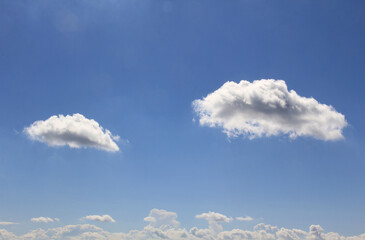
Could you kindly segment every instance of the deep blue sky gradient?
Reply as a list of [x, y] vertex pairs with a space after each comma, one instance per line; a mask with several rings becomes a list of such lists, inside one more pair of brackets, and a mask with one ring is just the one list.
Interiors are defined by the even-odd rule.
[[[319, 224], [326, 230], [348, 235], [363, 234], [365, 219], [364, 103], [365, 49], [365, 2], [332, 0], [224, 1], [216, 0], [152, 1], [95, 1], [23, 1], [1, 0], [0, 5], [0, 199], [0, 221], [15, 221], [23, 224], [9, 227], [13, 232], [24, 232], [35, 227], [29, 218], [41, 216], [59, 217], [62, 223], [79, 223], [78, 218], [91, 214], [110, 214], [118, 223], [102, 226], [111, 231], [123, 231], [144, 226], [143, 219], [153, 207], [177, 212], [184, 227], [204, 224], [193, 217], [197, 214], [208, 211], [219, 212], [229, 216], [253, 216], [255, 222], [227, 224], [227, 228], [245, 225], [249, 228], [259, 222], [291, 228], [307, 229], [311, 224]], [[191, 102], [217, 89], [226, 81], [254, 80], [263, 78], [282, 79], [301, 96], [313, 97], [322, 103], [331, 105], [344, 114], [349, 124], [344, 132], [345, 140], [334, 142], [324, 142], [307, 138], [292, 140], [282, 137], [250, 140], [239, 138], [229, 141], [220, 130], [202, 127], [192, 121], [194, 117]], [[50, 148], [44, 144], [30, 141], [22, 132], [23, 128], [38, 120], [44, 120], [52, 115], [80, 113], [99, 122], [103, 126], [131, 143], [119, 142], [122, 153], [108, 153], [91, 149]]]

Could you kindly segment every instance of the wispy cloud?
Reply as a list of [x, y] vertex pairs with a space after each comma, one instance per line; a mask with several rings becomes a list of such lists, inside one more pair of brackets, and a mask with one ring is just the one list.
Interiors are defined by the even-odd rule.
[[236, 220], [239, 221], [251, 221], [254, 219], [252, 217], [248, 216], [244, 217], [236, 217]]
[[53, 219], [49, 217], [39, 217], [35, 218], [31, 218], [30, 222], [31, 220], [31, 222], [40, 223], [49, 223], [57, 221], [59, 221], [59, 219], [57, 218], [53, 218]]
[[307, 136], [322, 140], [337, 140], [343, 138], [342, 130], [347, 124], [344, 115], [338, 112], [331, 106], [320, 103], [313, 98], [308, 98], [300, 96], [293, 90], [288, 91], [287, 84], [282, 80], [265, 79], [252, 82], [242, 80], [240, 83], [231, 82], [227, 82], [222, 86], [202, 99], [193, 100], [193, 107], [199, 119], [200, 125], [205, 126], [222, 128], [224, 133], [231, 137], [236, 137], [241, 135], [251, 138], [275, 136], [282, 134], [288, 135], [293, 139], [299, 136]]
[[[17, 224], [19, 223], [11, 222], [0, 222], [0, 225], [4, 226]], [[0, 236], [1, 236], [1, 235], [0, 234]]]
[[35, 122], [23, 130], [31, 139], [45, 143], [51, 146], [63, 146], [67, 145], [72, 148], [83, 148], [90, 147], [112, 152], [119, 151], [119, 146], [114, 142], [119, 140], [119, 136], [113, 136], [110, 131], [100, 126], [99, 123], [92, 119], [87, 119], [82, 115], [77, 113], [77, 114], [62, 116], [64, 115], [52, 116], [46, 120], [40, 120]]

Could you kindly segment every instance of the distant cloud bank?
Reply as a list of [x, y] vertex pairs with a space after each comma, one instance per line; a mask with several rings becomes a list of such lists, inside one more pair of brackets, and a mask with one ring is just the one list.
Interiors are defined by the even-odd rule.
[[199, 119], [200, 125], [205, 126], [222, 128], [224, 133], [229, 137], [236, 137], [242, 135], [251, 139], [261, 137], [277, 136], [282, 134], [287, 135], [293, 139], [297, 137], [304, 136], [311, 137], [325, 141], [343, 139], [342, 130], [347, 124], [344, 115], [338, 112], [331, 106], [320, 103], [313, 98], [302, 97], [293, 90], [289, 91], [284, 80], [265, 79], [250, 82], [242, 80], [238, 83], [232, 82], [227, 82], [217, 90], [200, 99], [194, 100], [192, 104], [195, 111]]
[[[196, 216], [199, 219], [204, 219], [208, 221], [208, 227], [204, 228], [192, 227], [191, 229], [181, 228], [177, 219], [177, 213], [159, 209], [152, 209], [149, 215], [144, 220], [150, 223], [141, 230], [134, 230], [124, 233], [123, 232], [113, 233], [107, 231], [97, 226], [88, 224], [72, 225], [68, 225], [61, 227], [46, 229], [39, 228], [31, 231], [23, 235], [19, 236], [5, 229], [0, 229], [0, 239], [5, 240], [84, 240], [88, 239], [99, 240], [147, 240], [151, 239], [158, 240], [233, 240], [330, 240], [365, 240], [365, 234], [347, 237], [335, 232], [325, 233], [321, 226], [317, 225], [311, 225], [307, 231], [298, 229], [290, 229], [282, 227], [278, 227], [261, 223], [255, 225], [252, 230], [237, 229], [227, 230], [223, 230], [222, 223], [229, 224], [233, 219], [222, 214], [213, 212], [203, 213]], [[98, 219], [108, 215], [99, 216], [99, 215], [86, 216], [96, 219]]]
[[90, 215], [85, 217], [82, 219], [89, 220], [103, 222], [110, 222], [114, 223], [116, 221], [109, 215]]
[[50, 146], [63, 146], [67, 145], [72, 148], [85, 148], [90, 147], [112, 152], [119, 151], [119, 148], [115, 141], [119, 141], [119, 136], [113, 136], [110, 131], [100, 126], [99, 123], [92, 119], [86, 119], [83, 115], [76, 113], [77, 114], [62, 116], [64, 115], [52, 116], [46, 120], [40, 120], [35, 122], [23, 130], [31, 139], [45, 143]]

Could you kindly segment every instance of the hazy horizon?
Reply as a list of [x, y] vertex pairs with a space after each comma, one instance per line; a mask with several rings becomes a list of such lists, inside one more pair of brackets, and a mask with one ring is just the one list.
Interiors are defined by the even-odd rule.
[[365, 2], [360, 0], [347, 1], [335, 0], [227, 0], [124, 0], [26, 1], [0, 0], [0, 105], [3, 112], [0, 119], [0, 239], [12, 240], [29, 239], [61, 239], [70, 240], [93, 239], [175, 239], [209, 240], [272, 239], [365, 240], [365, 128], [363, 123], [365, 43]]

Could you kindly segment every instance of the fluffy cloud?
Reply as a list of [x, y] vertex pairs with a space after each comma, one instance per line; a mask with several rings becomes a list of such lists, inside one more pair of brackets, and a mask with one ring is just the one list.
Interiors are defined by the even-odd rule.
[[0, 239], [3, 240], [10, 240], [19, 239], [15, 234], [8, 231], [4, 229], [0, 229]]
[[254, 219], [252, 217], [248, 216], [244, 217], [236, 217], [236, 220], [241, 221], [251, 221]]
[[23, 130], [30, 138], [47, 144], [50, 146], [63, 146], [67, 145], [72, 148], [83, 148], [90, 147], [112, 152], [119, 151], [119, 148], [115, 142], [119, 140], [119, 136], [113, 136], [110, 131], [100, 126], [99, 123], [92, 119], [87, 119], [81, 114], [65, 115], [55, 115], [44, 121], [40, 120], [35, 122]]
[[36, 218], [31, 218], [30, 222], [31, 220], [31, 222], [40, 223], [50, 223], [55, 221], [59, 221], [59, 219], [57, 218], [51, 219], [53, 218], [47, 217], [40, 217]]
[[[308, 231], [297, 229], [293, 229], [281, 228], [261, 223], [255, 226], [253, 230], [235, 229], [225, 231], [221, 230], [217, 232], [210, 228], [201, 228], [194, 227], [189, 230], [177, 226], [176, 213], [157, 209], [152, 209], [146, 221], [150, 224], [140, 230], [132, 230], [126, 233], [120, 232], [116, 233], [112, 233], [94, 225], [87, 224], [73, 225], [68, 225], [61, 227], [46, 229], [40, 229], [33, 230], [23, 235], [18, 236], [4, 229], [0, 229], [0, 239], [3, 240], [146, 240], [150, 239], [159, 240], [247, 240], [306, 240], [365, 240], [365, 234], [354, 236], [346, 237], [334, 232], [325, 233], [321, 226], [317, 225], [311, 225]], [[198, 215], [199, 218], [218, 223], [228, 222], [232, 219], [218, 213], [211, 212]], [[156, 223], [161, 220], [158, 227], [151, 224]], [[163, 224], [167, 222], [171, 224]]]
[[194, 216], [199, 219], [204, 219], [208, 221], [221, 222], [228, 222], [232, 221], [232, 218], [230, 218], [224, 215], [219, 213], [213, 212], [209, 211], [211, 212], [205, 213], [204, 213]]
[[[223, 230], [223, 228], [221, 224], [219, 223], [227, 223], [233, 220], [233, 219], [222, 214], [210, 211], [210, 212], [197, 215], [195, 217], [199, 219], [203, 219], [207, 220], [209, 224], [210, 233], [209, 239], [213, 237], [219, 232]], [[208, 232], [209, 231], [204, 231], [204, 234], [207, 234]], [[199, 233], [199, 231], [196, 232]], [[201, 230], [200, 233], [202, 232]]]
[[288, 91], [286, 83], [282, 80], [265, 79], [252, 82], [242, 80], [240, 83], [231, 82], [227, 82], [222, 86], [202, 99], [193, 100], [193, 106], [194, 110], [198, 116], [200, 125], [212, 127], [220, 127], [230, 137], [236, 137], [241, 135], [251, 138], [275, 136], [282, 134], [289, 135], [290, 138], [295, 138], [299, 136], [307, 136], [322, 140], [337, 140], [343, 138], [342, 129], [348, 125], [343, 114], [337, 112], [332, 106], [320, 103], [313, 98], [300, 97], [294, 90]]
[[163, 226], [164, 227], [168, 226], [173, 227], [177, 227], [179, 226], [179, 222], [175, 219], [177, 219], [177, 215], [175, 212], [171, 212], [161, 209], [152, 209], [150, 212], [149, 216], [145, 217], [144, 220], [144, 221], [149, 222], [150, 225], [154, 227], [159, 227]]
[[19, 223], [11, 222], [0, 222], [0, 225], [6, 226], [7, 225], [12, 225], [17, 224]]
[[113, 222], [114, 224], [115, 220], [109, 215], [90, 215], [83, 218], [83, 219], [95, 221], [104, 222]]

